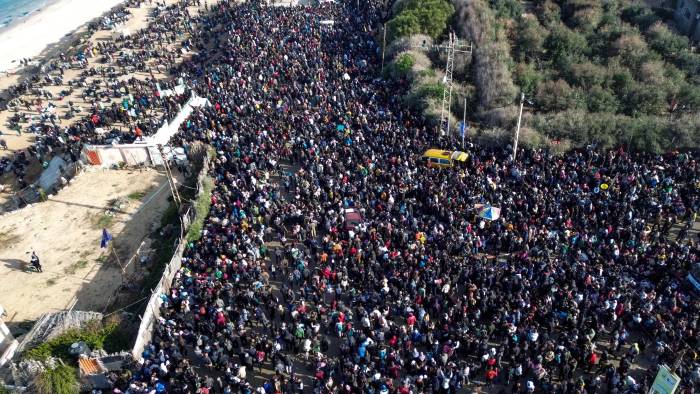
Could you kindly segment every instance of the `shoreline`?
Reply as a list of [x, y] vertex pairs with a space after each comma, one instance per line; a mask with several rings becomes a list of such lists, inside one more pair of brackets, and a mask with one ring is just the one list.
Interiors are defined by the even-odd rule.
[[31, 7], [27, 7], [27, 4], [21, 5], [17, 7], [11, 8], [9, 12], [0, 16], [0, 34], [22, 23], [37, 13], [59, 0], [41, 0], [41, 2], [30, 2]]
[[8, 54], [0, 58], [0, 73], [9, 74], [19, 71], [24, 67], [19, 63], [21, 59], [28, 58], [35, 60], [53, 44], [59, 43], [79, 30], [86, 27], [90, 22], [102, 16], [124, 2], [124, 0], [55, 0], [46, 4], [39, 10], [31, 14], [25, 19], [9, 25], [5, 28], [0, 29], [0, 53]]

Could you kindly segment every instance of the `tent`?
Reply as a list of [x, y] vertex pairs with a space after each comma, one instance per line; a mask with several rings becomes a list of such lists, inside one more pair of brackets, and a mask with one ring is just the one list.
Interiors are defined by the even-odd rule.
[[492, 207], [487, 207], [480, 210], [479, 215], [482, 218], [494, 221], [500, 218], [501, 209], [500, 208]]

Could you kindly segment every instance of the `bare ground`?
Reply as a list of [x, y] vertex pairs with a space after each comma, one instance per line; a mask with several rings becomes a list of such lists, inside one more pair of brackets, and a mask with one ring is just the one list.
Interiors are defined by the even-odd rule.
[[[114, 238], [114, 245], [121, 264], [126, 265], [147, 235], [160, 226], [160, 219], [169, 205], [170, 194], [165, 176], [154, 170], [106, 170], [90, 168], [48, 201], [36, 204], [0, 217], [0, 273], [3, 279], [0, 285], [0, 304], [9, 312], [5, 322], [15, 325], [34, 320], [43, 313], [70, 308], [102, 311], [118, 291], [123, 281], [120, 267], [110, 249], [100, 249], [102, 227], [108, 228]], [[27, 273], [24, 268], [32, 250], [36, 251], [41, 260], [44, 273]], [[137, 258], [126, 269], [126, 278], [138, 277], [143, 268]], [[107, 208], [117, 198], [123, 205], [107, 215]]]

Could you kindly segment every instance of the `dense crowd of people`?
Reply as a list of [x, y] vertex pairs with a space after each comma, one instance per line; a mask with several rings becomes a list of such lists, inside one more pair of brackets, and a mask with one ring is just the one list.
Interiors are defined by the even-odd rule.
[[[509, 148], [471, 146], [467, 163], [444, 169], [427, 168], [420, 155], [428, 148], [458, 149], [457, 140], [440, 136], [420, 116], [402, 107], [403, 82], [377, 79], [380, 49], [371, 34], [382, 2], [364, 1], [358, 10], [353, 2], [319, 6], [270, 7], [254, 0], [243, 3], [218, 2], [198, 22], [191, 43], [197, 54], [176, 68], [212, 106], [195, 109], [172, 143], [207, 142], [217, 153], [208, 170], [215, 183], [209, 215], [199, 240], [189, 244], [169, 292], [162, 295], [161, 318], [132, 378], [117, 379], [115, 393], [451, 393], [481, 390], [510, 393], [640, 393], [648, 391], [659, 363], [676, 367], [683, 393], [699, 392], [700, 372], [698, 352], [698, 298], [683, 276], [698, 262], [697, 238], [689, 234], [699, 207], [700, 161], [694, 153], [647, 154], [587, 147], [558, 157], [544, 150], [522, 150], [514, 162]], [[500, 207], [503, 216], [493, 221], [479, 216], [478, 206]], [[362, 218], [350, 224], [345, 216], [350, 207]]]

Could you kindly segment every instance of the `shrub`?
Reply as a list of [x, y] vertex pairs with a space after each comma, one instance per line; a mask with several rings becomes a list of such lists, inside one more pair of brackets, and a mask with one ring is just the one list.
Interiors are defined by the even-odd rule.
[[536, 100], [538, 107], [545, 111], [561, 111], [571, 109], [574, 104], [574, 92], [566, 81], [560, 79], [556, 81], [545, 81], [537, 86]]
[[538, 21], [530, 18], [521, 18], [517, 26], [518, 32], [516, 39], [516, 44], [515, 49], [519, 60], [539, 58], [543, 51], [545, 37], [547, 36], [546, 30], [540, 25]]
[[533, 149], [545, 147], [549, 145], [549, 139], [537, 131], [530, 127], [522, 126], [520, 131], [518, 143], [519, 143], [519, 146], [532, 148]]
[[491, 7], [495, 12], [497, 17], [503, 19], [513, 19], [521, 16], [523, 12], [522, 6], [521, 6], [519, 1], [515, 0], [490, 0]]
[[514, 80], [522, 92], [527, 96], [531, 96], [535, 94], [537, 86], [543, 79], [542, 74], [535, 70], [531, 64], [524, 63], [520, 63], [515, 67], [514, 74]]
[[666, 57], [675, 55], [688, 48], [689, 44], [688, 38], [684, 36], [676, 34], [669, 29], [664, 23], [656, 23], [647, 32], [650, 47], [661, 54]]
[[50, 357], [55, 357], [70, 361], [72, 357], [69, 352], [72, 344], [80, 341], [84, 342], [92, 349], [103, 349], [109, 353], [125, 349], [129, 344], [130, 338], [126, 336], [127, 334], [121, 331], [118, 323], [112, 323], [104, 325], [97, 321], [87, 322], [83, 329], [72, 329], [29, 350], [22, 355], [24, 359], [46, 360]]
[[599, 144], [602, 149], [607, 149], [620, 144], [638, 150], [658, 152], [668, 149], [672, 147], [671, 140], [667, 139], [670, 125], [666, 119], [649, 116], [632, 117], [607, 113], [588, 114], [582, 111], [575, 110], [551, 114], [540, 114], [533, 119], [534, 127], [545, 135], [559, 139], [570, 139], [574, 144], [579, 146], [594, 142]]
[[78, 382], [77, 373], [76, 369], [70, 366], [64, 364], [60, 364], [53, 368], [47, 369], [37, 376], [33, 384], [33, 392], [40, 394], [78, 394], [80, 390], [80, 386]]
[[[390, 59], [395, 57], [404, 52], [412, 51], [413, 48], [422, 46], [429, 47], [433, 45], [433, 41], [432, 38], [426, 35], [416, 34], [411, 36], [401, 37], [394, 40], [387, 44], [386, 51], [386, 59]], [[377, 39], [379, 43], [382, 39], [381, 30]]]
[[594, 86], [588, 93], [587, 98], [587, 107], [590, 112], [603, 112], [616, 113], [618, 110], [620, 105], [618, 100], [613, 91], [598, 86]]
[[444, 92], [444, 86], [440, 84], [427, 84], [419, 86], [417, 90], [417, 94], [421, 97], [429, 99], [442, 99]]
[[447, 27], [447, 23], [454, 13], [454, 7], [448, 2], [444, 0], [404, 0], [394, 10], [396, 14], [387, 24], [388, 31], [392, 40], [398, 37], [407, 36], [419, 33], [425, 34], [435, 38], [441, 35]]
[[571, 62], [577, 62], [588, 50], [588, 45], [584, 36], [571, 30], [562, 24], [559, 24], [551, 30], [549, 35], [545, 41], [545, 47], [549, 52], [550, 57], [555, 64], [562, 65]]
[[196, 213], [186, 237], [188, 241], [192, 242], [200, 239], [202, 235], [202, 231], [204, 226], [204, 223], [209, 213], [212, 204], [211, 195], [214, 188], [214, 183], [211, 177], [205, 175], [202, 182], [203, 184], [202, 190], [200, 190], [196, 200], [195, 207]]
[[412, 55], [407, 53], [403, 53], [394, 59], [385, 70], [387, 76], [396, 79], [401, 79], [409, 77], [409, 72], [410, 74], [415, 63], [415, 61]]
[[389, 40], [393, 40], [399, 37], [403, 37], [413, 35], [421, 32], [420, 22], [417, 16], [412, 13], [401, 13], [387, 22], [387, 29]]

